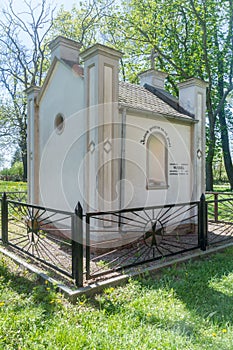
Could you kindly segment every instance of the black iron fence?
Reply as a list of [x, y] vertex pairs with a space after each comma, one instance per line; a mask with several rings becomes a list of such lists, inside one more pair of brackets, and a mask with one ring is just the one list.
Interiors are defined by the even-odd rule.
[[145, 264], [167, 257], [187, 252], [196, 249], [206, 250], [207, 246], [220, 243], [233, 238], [233, 216], [232, 212], [233, 198], [224, 198], [214, 195], [207, 200], [203, 194], [199, 202], [171, 204], [160, 206], [145, 207], [103, 212], [89, 212], [84, 215], [82, 207], [79, 203], [73, 213], [32, 205], [12, 199], [12, 196], [4, 194], [1, 200], [0, 212], [1, 216], [1, 237], [2, 243], [16, 250], [22, 254], [28, 256], [66, 276], [75, 280], [76, 285], [83, 286], [84, 280], [89, 280], [101, 276]]
[[183, 253], [198, 248], [202, 239], [201, 236], [202, 232], [198, 230], [198, 220], [199, 202], [186, 203], [142, 208], [134, 208], [110, 212], [86, 213], [86, 268], [87, 278], [91, 278], [106, 274], [112, 271], [116, 271], [139, 265], [170, 256]]
[[78, 286], [83, 286], [83, 263], [82, 258], [83, 243], [79, 233], [82, 232], [79, 225], [82, 225], [82, 209], [79, 203], [74, 213], [37, 206], [9, 199], [5, 192], [1, 200], [1, 237], [2, 243], [17, 250], [23, 254], [28, 256], [66, 276], [73, 278]]
[[11, 191], [9, 192], [0, 192], [0, 197], [1, 199], [4, 194], [5, 193], [7, 194], [7, 198], [13, 200], [20, 202], [27, 202], [27, 191]]
[[224, 192], [226, 193], [216, 192], [208, 192], [206, 195], [207, 199], [206, 204], [207, 208], [207, 212], [208, 220], [207, 218], [208, 226], [208, 231], [207, 244], [210, 245], [218, 244], [224, 242], [233, 240], [233, 195], [230, 193]]

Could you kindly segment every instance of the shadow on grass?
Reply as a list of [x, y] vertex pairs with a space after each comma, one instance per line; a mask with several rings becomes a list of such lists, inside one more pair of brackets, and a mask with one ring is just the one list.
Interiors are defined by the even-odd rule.
[[[171, 295], [177, 299], [177, 303], [181, 302], [185, 310], [187, 310], [190, 316], [194, 321], [190, 321], [188, 316], [183, 318], [175, 315], [174, 319], [171, 317], [166, 320], [159, 314], [153, 312], [152, 315], [148, 316], [143, 303], [141, 308], [132, 306], [132, 312], [136, 319], [140, 319], [143, 323], [154, 324], [164, 324], [165, 328], [169, 328], [181, 330], [187, 335], [191, 334], [195, 331], [198, 336], [201, 330], [198, 323], [207, 325], [217, 325], [224, 328], [228, 324], [233, 326], [233, 247], [223, 252], [201, 260], [188, 262], [179, 266], [174, 266], [161, 272], [151, 277], [136, 279], [139, 286], [134, 294], [129, 297], [126, 294], [126, 299], [117, 297], [117, 291], [108, 294], [108, 291], [89, 301], [93, 307], [104, 310], [108, 315], [121, 314], [127, 305], [127, 299], [130, 303], [135, 299], [143, 297], [151, 290], [159, 291], [164, 290], [165, 294]], [[154, 297], [156, 300], [156, 293], [154, 293], [150, 301], [153, 309]]]
[[[44, 310], [50, 314], [55, 310], [56, 306], [54, 302], [56, 295], [55, 288], [39, 283], [36, 275], [32, 275], [28, 274], [27, 270], [22, 270], [18, 269], [16, 264], [12, 269], [7, 265], [13, 266], [12, 262], [2, 258], [0, 261], [0, 277], [1, 275], [0, 283], [2, 286], [3, 291], [8, 289], [11, 290], [24, 298], [32, 298], [33, 304], [35, 306], [37, 305], [41, 307], [42, 306]], [[20, 306], [20, 303], [15, 303], [15, 311], [18, 311], [25, 306]], [[23, 273], [30, 275], [30, 279], [26, 276], [24, 278]]]
[[[145, 325], [154, 332], [161, 331], [166, 333], [168, 338], [174, 339], [174, 335], [182, 344], [178, 349], [232, 349], [232, 342], [230, 332], [225, 337], [226, 328], [233, 326], [233, 249], [228, 249], [223, 253], [219, 253], [208, 258], [203, 259], [168, 268], [153, 276], [138, 278], [126, 287], [126, 290], [111, 288], [106, 289], [103, 294], [96, 296], [94, 301], [90, 300], [92, 306], [103, 311], [107, 318], [127, 318], [128, 322], [133, 324], [134, 329], [139, 329]], [[232, 295], [231, 293], [230, 284], [232, 280]]]
[[[209, 258], [193, 262], [189, 262], [180, 266], [174, 266], [164, 272], [160, 277], [155, 276], [154, 280], [151, 278], [139, 280], [142, 288], [147, 288], [159, 289], [164, 288], [168, 291], [172, 289], [175, 293], [175, 297], [179, 299], [185, 305], [186, 309], [206, 320], [212, 320], [220, 325], [223, 324], [229, 323], [233, 324], [233, 261], [232, 257], [233, 253], [233, 249], [231, 248], [223, 252]], [[229, 284], [232, 280], [232, 285], [229, 289]]]

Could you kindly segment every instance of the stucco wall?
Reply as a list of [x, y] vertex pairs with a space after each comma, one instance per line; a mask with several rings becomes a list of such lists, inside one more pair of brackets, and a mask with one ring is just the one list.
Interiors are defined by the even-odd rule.
[[[125, 195], [122, 201], [124, 207], [132, 207], [156, 205], [161, 205], [167, 203], [189, 202], [192, 198], [193, 186], [193, 171], [192, 162], [190, 154], [191, 148], [191, 124], [182, 124], [178, 122], [169, 120], [165, 118], [142, 115], [131, 115], [127, 114], [126, 121], [126, 134], [125, 151], [126, 159], [124, 163], [125, 185]], [[168, 188], [147, 189], [147, 159], [146, 154], [147, 150], [146, 143], [151, 133], [159, 133], [166, 139], [168, 155], [167, 163], [168, 167], [167, 171], [168, 175]]]
[[[80, 190], [83, 185], [83, 176], [78, 174], [80, 164], [83, 158], [85, 145], [84, 124], [84, 94], [83, 79], [73, 71], [70, 75], [71, 69], [60, 63], [58, 63], [55, 68], [52, 76], [40, 102], [40, 121], [39, 125], [40, 129], [40, 176], [39, 180], [40, 184], [40, 203], [46, 206], [68, 210], [73, 210], [78, 201], [82, 201]], [[56, 116], [59, 112], [64, 118], [64, 130], [60, 133], [57, 131], [54, 124]]]

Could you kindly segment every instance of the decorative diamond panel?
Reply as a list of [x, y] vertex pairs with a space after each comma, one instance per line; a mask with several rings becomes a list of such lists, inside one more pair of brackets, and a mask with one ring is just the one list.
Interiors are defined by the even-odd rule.
[[108, 140], [110, 139], [106, 139], [104, 142], [104, 149], [106, 153], [109, 153], [111, 151], [112, 147], [112, 145], [110, 141]]
[[88, 151], [92, 152], [90, 153], [92, 154], [95, 150], [95, 144], [93, 140], [89, 143], [88, 147]]

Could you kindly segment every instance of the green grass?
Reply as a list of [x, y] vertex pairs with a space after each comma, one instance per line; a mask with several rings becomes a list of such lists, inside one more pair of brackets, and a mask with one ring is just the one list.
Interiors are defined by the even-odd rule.
[[227, 192], [231, 191], [230, 188], [230, 183], [215, 183], [213, 186], [215, 192]]
[[23, 182], [19, 182], [5, 181], [1, 181], [0, 179], [0, 192], [22, 191], [26, 191], [27, 189], [27, 183]]
[[[232, 221], [232, 216], [231, 203], [227, 202], [219, 202], [218, 205], [218, 220], [227, 222]], [[226, 183], [227, 184], [215, 184], [214, 187], [214, 191], [217, 192], [224, 192], [224, 194], [219, 193], [218, 198], [218, 200], [226, 199], [228, 198], [232, 198], [233, 196], [232, 192], [230, 190], [230, 184]], [[208, 206], [209, 219], [212, 220], [214, 219], [214, 203], [209, 203]], [[206, 194], [206, 200], [211, 201], [213, 201], [215, 198], [213, 194]]]
[[[217, 198], [218, 200], [217, 207], [218, 215], [218, 219], [219, 221], [232, 222], [233, 218], [232, 207], [232, 201], [228, 201], [228, 199], [232, 199], [233, 197], [233, 193], [231, 192], [224, 192], [224, 194], [219, 193]], [[211, 201], [211, 203], [208, 203], [208, 216], [209, 220], [213, 220], [214, 219], [215, 205], [214, 201], [216, 197], [212, 194], [206, 194], [206, 199], [207, 201]], [[222, 201], [222, 200], [226, 200], [227, 201]]]
[[101, 350], [134, 349], [161, 349], [188, 350], [213, 349], [220, 350], [233, 349], [233, 248], [229, 248], [223, 253], [201, 260], [184, 264], [180, 267], [174, 266], [153, 277], [142, 278], [129, 282], [126, 286], [106, 289], [103, 293], [90, 299], [82, 298], [74, 305], [67, 302], [49, 286], [37, 284], [35, 276], [19, 270], [14, 264], [0, 255], [0, 349], [75, 349], [97, 349]]

